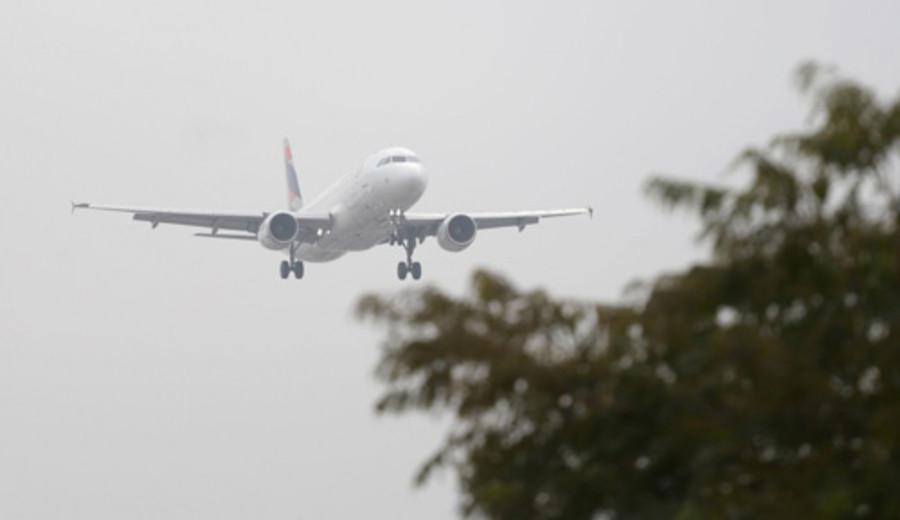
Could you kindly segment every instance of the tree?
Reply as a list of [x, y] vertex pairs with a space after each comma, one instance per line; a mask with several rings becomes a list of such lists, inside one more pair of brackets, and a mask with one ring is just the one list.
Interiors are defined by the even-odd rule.
[[811, 122], [807, 130], [777, 136], [768, 147], [742, 152], [737, 171], [750, 177], [746, 186], [737, 189], [655, 178], [646, 191], [665, 206], [695, 211], [712, 251], [712, 261], [654, 281], [640, 303], [609, 306], [551, 298], [542, 291], [522, 291], [498, 275], [476, 271], [468, 294], [457, 299], [430, 287], [386, 297], [370, 295], [359, 301], [358, 314], [389, 326], [377, 376], [388, 385], [376, 408], [381, 412], [448, 411], [456, 415], [452, 432], [417, 475], [421, 484], [436, 468], [454, 468], [460, 481], [462, 513], [495, 519], [900, 518], [900, 338], [900, 98], [882, 102], [870, 89], [813, 64], [798, 68], [798, 84], [812, 101]]

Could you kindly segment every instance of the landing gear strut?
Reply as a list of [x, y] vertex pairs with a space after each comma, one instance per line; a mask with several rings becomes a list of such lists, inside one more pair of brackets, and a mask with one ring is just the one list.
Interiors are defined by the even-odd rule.
[[416, 246], [416, 240], [413, 236], [405, 240], [400, 242], [406, 251], [407, 255], [407, 262], [399, 262], [397, 268], [397, 275], [400, 280], [405, 280], [409, 273], [415, 281], [421, 279], [422, 269], [420, 262], [413, 262], [412, 256]]
[[302, 261], [295, 260], [295, 246], [291, 244], [290, 251], [290, 261], [285, 260], [281, 262], [280, 269], [280, 274], [282, 279], [287, 279], [292, 272], [296, 279], [302, 279], [304, 272], [304, 265]]
[[417, 244], [416, 237], [404, 237], [401, 230], [406, 220], [402, 210], [398, 208], [389, 211], [389, 217], [393, 228], [389, 243], [392, 245], [400, 245], [406, 250], [406, 262], [399, 262], [397, 266], [397, 275], [400, 280], [405, 280], [410, 273], [415, 281], [421, 279], [422, 269], [420, 262], [413, 262], [412, 257]]

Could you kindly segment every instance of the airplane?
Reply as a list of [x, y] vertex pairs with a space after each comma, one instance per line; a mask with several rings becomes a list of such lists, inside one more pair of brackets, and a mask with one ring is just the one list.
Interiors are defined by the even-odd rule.
[[286, 280], [292, 273], [297, 280], [304, 276], [304, 262], [326, 262], [335, 260], [349, 252], [364, 251], [381, 244], [402, 246], [406, 253], [406, 260], [397, 264], [397, 275], [400, 280], [421, 278], [422, 264], [413, 260], [414, 250], [428, 237], [435, 237], [438, 244], [447, 251], [460, 252], [472, 244], [479, 230], [503, 227], [517, 227], [520, 231], [544, 218], [585, 214], [594, 215], [591, 207], [536, 211], [473, 213], [407, 213], [425, 192], [428, 178], [422, 162], [412, 150], [399, 147], [386, 148], [370, 155], [356, 172], [344, 176], [306, 205], [300, 189], [290, 146], [285, 138], [284, 156], [288, 193], [288, 207], [284, 210], [249, 212], [225, 212], [187, 211], [106, 205], [84, 202], [72, 203], [72, 211], [83, 209], [131, 213], [134, 220], [149, 222], [154, 229], [160, 224], [176, 224], [209, 229], [194, 235], [202, 237], [256, 241], [266, 249], [284, 252], [288, 258], [280, 263], [280, 277]]

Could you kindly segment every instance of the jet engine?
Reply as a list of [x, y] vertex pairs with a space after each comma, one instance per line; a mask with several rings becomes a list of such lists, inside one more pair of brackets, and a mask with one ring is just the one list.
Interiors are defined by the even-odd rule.
[[441, 224], [436, 234], [437, 241], [442, 248], [448, 251], [455, 252], [459, 252], [471, 245], [474, 241], [476, 235], [477, 227], [476, 222], [470, 216], [463, 214], [455, 214], [446, 218]]
[[257, 234], [257, 239], [265, 248], [273, 250], [283, 250], [290, 246], [295, 240], [299, 232], [299, 226], [295, 217], [290, 213], [282, 211], [269, 214], [262, 223]]

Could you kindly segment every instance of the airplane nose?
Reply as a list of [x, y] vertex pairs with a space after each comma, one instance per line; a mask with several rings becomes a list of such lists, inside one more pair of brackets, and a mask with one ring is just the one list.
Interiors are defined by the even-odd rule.
[[424, 192], [426, 186], [428, 181], [428, 177], [426, 173], [425, 168], [419, 163], [410, 165], [412, 168], [412, 181], [418, 188], [420, 192]]
[[409, 190], [420, 193], [423, 192], [427, 183], [427, 176], [424, 169], [420, 163], [407, 163], [398, 168], [397, 180]]
[[407, 164], [397, 169], [394, 183], [404, 195], [404, 204], [410, 205], [416, 201], [424, 193], [427, 183], [427, 177], [423, 168], [420, 164]]

